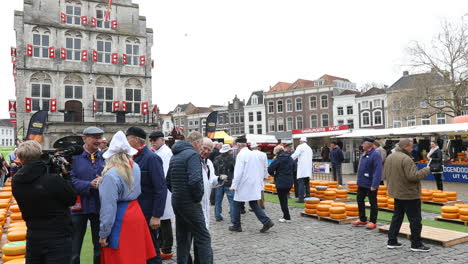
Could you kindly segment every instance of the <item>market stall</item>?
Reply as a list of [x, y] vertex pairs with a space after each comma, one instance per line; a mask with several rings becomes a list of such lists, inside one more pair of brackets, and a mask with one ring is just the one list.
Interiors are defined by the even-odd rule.
[[224, 131], [216, 131], [213, 140], [215, 140], [221, 142], [225, 143], [223, 144], [228, 144], [232, 145], [234, 143], [234, 139]]

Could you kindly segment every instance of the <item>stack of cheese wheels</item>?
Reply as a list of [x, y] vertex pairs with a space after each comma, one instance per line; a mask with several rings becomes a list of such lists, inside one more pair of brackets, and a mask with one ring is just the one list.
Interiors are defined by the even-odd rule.
[[331, 181], [329, 182], [328, 183], [328, 187], [331, 188], [338, 188], [338, 182], [336, 181]]
[[21, 224], [25, 222], [15, 222], [17, 223], [13, 223], [8, 227], [7, 234], [7, 239], [11, 242], [17, 241], [21, 241], [26, 239], [26, 236], [27, 228], [25, 224]]
[[336, 191], [334, 190], [326, 189], [328, 190], [324, 191], [324, 196], [322, 197], [326, 200], [335, 200], [336, 198]]
[[431, 201], [433, 197], [432, 196], [433, 192], [430, 190], [426, 189], [422, 189], [421, 192], [421, 200], [426, 201]]
[[330, 212], [330, 217], [333, 219], [346, 219], [346, 207], [344, 206], [337, 206], [337, 204], [332, 204], [332, 208], [331, 206], [329, 210]]
[[394, 208], [394, 198], [388, 197], [387, 202], [387, 206], [388, 208], [393, 210]]
[[277, 189], [275, 184], [274, 183], [271, 189], [271, 190], [273, 193], [277, 193]]
[[24, 258], [19, 258], [17, 259], [11, 260], [7, 262], [4, 262], [4, 264], [24, 264], [26, 263], [26, 259]]
[[445, 191], [443, 192], [447, 194], [447, 200], [450, 201], [456, 201], [457, 199], [457, 192], [453, 191]]
[[347, 182], [348, 190], [350, 192], [357, 192], [358, 188], [357, 182], [355, 181], [349, 181], [351, 182]]
[[380, 185], [377, 192], [377, 196], [382, 196], [387, 197], [387, 186], [383, 185]]
[[348, 190], [342, 189], [337, 189], [336, 192], [336, 198], [339, 199], [346, 199], [347, 197]]
[[378, 207], [382, 208], [386, 208], [388, 206], [387, 201], [388, 200], [387, 196], [377, 196], [377, 203]]
[[294, 185], [293, 185], [290, 190], [291, 193], [294, 193], [295, 191]]
[[327, 217], [331, 216], [330, 215], [330, 211], [331, 205], [329, 204], [325, 204], [321, 202], [321, 203], [318, 204], [317, 208], [317, 212], [316, 212], [318, 216]]
[[452, 219], [458, 219], [459, 217], [459, 207], [455, 206], [443, 206], [441, 209], [441, 215], [443, 218]]
[[14, 241], [16, 242], [11, 242], [4, 245], [2, 248], [3, 255], [2, 260], [4, 263], [11, 260], [25, 258], [26, 246], [26, 241]]
[[459, 216], [460, 220], [464, 221], [468, 221], [468, 207], [460, 208], [459, 206]]
[[274, 184], [265, 184], [264, 190], [269, 192], [273, 192], [272, 191]]
[[304, 210], [306, 214], [316, 214], [317, 210], [317, 207], [320, 201], [320, 199], [315, 197], [308, 197], [304, 199], [304, 202], [305, 210]]
[[358, 205], [356, 204], [347, 204], [345, 205], [346, 211], [346, 215], [352, 217], [359, 216], [358, 207]]
[[448, 201], [447, 196], [447, 194], [443, 192], [433, 192], [433, 199], [431, 199], [435, 202], [442, 203], [444, 203]]
[[322, 185], [320, 183], [322, 182], [319, 180], [313, 180], [309, 182], [309, 186], [310, 188], [314, 188], [318, 185]]
[[323, 185], [318, 185], [314, 188], [316, 188], [316, 197], [320, 198], [324, 198], [324, 194], [328, 187], [329, 186]]

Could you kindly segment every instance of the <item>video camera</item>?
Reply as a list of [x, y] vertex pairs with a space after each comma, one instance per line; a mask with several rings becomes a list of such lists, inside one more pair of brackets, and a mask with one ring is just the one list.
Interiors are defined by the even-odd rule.
[[49, 172], [60, 174], [62, 172], [62, 168], [69, 172], [71, 169], [71, 157], [76, 155], [80, 155], [84, 151], [83, 147], [78, 145], [74, 145], [60, 151], [56, 150], [57, 149], [44, 150], [41, 158], [46, 164], [49, 168]]

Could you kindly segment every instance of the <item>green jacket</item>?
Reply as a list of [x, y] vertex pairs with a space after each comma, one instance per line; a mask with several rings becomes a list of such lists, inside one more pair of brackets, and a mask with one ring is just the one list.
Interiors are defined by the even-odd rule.
[[384, 165], [384, 178], [387, 183], [388, 195], [396, 199], [405, 200], [411, 200], [420, 199], [421, 193], [421, 185], [420, 181], [426, 177], [430, 173], [430, 169], [428, 167], [418, 170], [416, 165], [408, 152], [398, 147], [395, 152], [388, 156]]

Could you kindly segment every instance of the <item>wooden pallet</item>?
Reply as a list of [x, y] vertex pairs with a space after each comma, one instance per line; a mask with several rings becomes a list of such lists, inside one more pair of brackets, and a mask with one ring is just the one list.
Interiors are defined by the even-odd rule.
[[353, 221], [358, 219], [358, 217], [348, 217], [345, 219], [333, 219], [329, 217], [325, 217], [319, 216], [315, 214], [308, 214], [304, 212], [301, 212], [301, 216], [305, 216], [318, 219], [319, 220], [321, 220], [333, 222], [339, 224], [349, 224]]
[[277, 192], [268, 191], [264, 191], [264, 193], [277, 194]]
[[456, 200], [458, 201], [449, 201], [444, 203], [429, 201], [421, 201], [426, 204], [432, 204], [434, 205], [445, 206], [459, 204], [463, 204], [464, 202], [460, 200]]
[[348, 194], [352, 194], [357, 195], [357, 192], [352, 192], [348, 191]]
[[452, 223], [459, 224], [466, 226], [468, 226], [468, 221], [464, 221], [459, 219], [450, 219], [444, 218], [440, 216], [439, 216], [435, 217], [436, 222], [437, 221], [440, 221]]
[[[440, 244], [444, 247], [447, 247], [463, 243], [468, 241], [468, 233], [453, 231], [445, 229], [432, 227], [428, 226], [422, 226], [421, 238], [427, 241]], [[403, 223], [400, 230], [399, 234], [408, 238], [406, 239], [410, 239], [411, 231], [410, 233], [409, 223]], [[391, 225], [386, 225], [378, 228], [379, 232], [388, 232]]]

